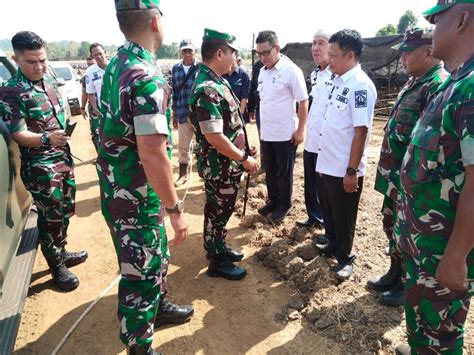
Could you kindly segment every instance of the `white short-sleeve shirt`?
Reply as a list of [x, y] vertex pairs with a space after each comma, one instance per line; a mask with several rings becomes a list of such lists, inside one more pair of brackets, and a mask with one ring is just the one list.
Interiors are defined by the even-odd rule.
[[296, 102], [300, 102], [308, 99], [305, 80], [302, 70], [298, 67], [288, 58], [282, 55], [274, 67], [270, 69], [264, 67], [260, 71], [258, 79], [258, 89], [260, 100], [260, 123], [261, 139], [264, 141], [275, 142], [290, 141], [297, 127], [298, 119], [296, 113]]
[[103, 79], [102, 80], [105, 70], [101, 68], [96, 64], [90, 66], [86, 71], [85, 77], [86, 87], [86, 94], [95, 94], [98, 107], [100, 107], [101, 91]]
[[313, 97], [308, 117], [307, 126], [307, 130], [304, 149], [309, 152], [314, 153], [318, 153], [321, 131], [328, 100], [332, 89], [334, 75], [327, 66], [324, 70], [316, 69], [311, 73], [311, 79], [312, 89], [309, 95]]
[[[335, 77], [333, 84], [333, 88], [327, 103], [327, 107], [322, 126], [316, 171], [320, 173], [336, 177], [344, 177], [348, 166], [350, 155], [351, 147], [355, 132], [355, 127], [360, 127], [364, 126], [369, 129], [365, 144], [365, 149], [369, 144], [375, 104], [377, 97], [376, 88], [371, 80], [358, 64], [343, 75]], [[366, 149], [358, 167], [358, 176], [364, 176], [366, 168]]]

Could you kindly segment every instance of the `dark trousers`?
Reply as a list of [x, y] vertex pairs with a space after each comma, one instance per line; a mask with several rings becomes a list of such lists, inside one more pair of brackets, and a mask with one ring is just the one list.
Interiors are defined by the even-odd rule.
[[324, 204], [327, 210], [327, 218], [325, 224], [326, 233], [330, 235], [329, 249], [333, 251], [337, 260], [340, 265], [351, 264], [354, 258], [351, 253], [354, 237], [359, 203], [363, 185], [363, 177], [359, 177], [358, 182], [359, 188], [356, 193], [348, 193], [344, 191], [343, 182], [343, 178], [323, 175]]
[[324, 220], [324, 204], [323, 195], [322, 178], [320, 174], [315, 171], [318, 155], [318, 154], [304, 150], [303, 156], [304, 164], [304, 190], [306, 210], [308, 215], [308, 219], [313, 222], [317, 221], [322, 224]]
[[293, 174], [296, 152], [296, 146], [289, 141], [275, 142], [262, 141], [262, 151], [265, 158], [266, 183], [268, 192], [268, 197], [271, 203], [276, 204], [278, 209], [283, 210], [288, 210], [292, 205]]

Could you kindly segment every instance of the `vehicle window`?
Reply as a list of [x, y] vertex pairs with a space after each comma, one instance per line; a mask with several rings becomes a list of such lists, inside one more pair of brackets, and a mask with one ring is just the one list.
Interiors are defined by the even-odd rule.
[[2, 63], [0, 63], [0, 82], [3, 81], [7, 81], [11, 76], [10, 72], [9, 71], [6, 66]]
[[58, 76], [58, 77], [62, 78], [66, 81], [72, 80], [72, 74], [68, 68], [60, 67], [55, 67], [54, 70]]

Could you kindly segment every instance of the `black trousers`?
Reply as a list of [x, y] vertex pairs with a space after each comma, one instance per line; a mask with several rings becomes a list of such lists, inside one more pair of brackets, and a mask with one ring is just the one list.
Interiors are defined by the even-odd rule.
[[313, 222], [318, 222], [322, 224], [324, 223], [325, 215], [325, 211], [323, 195], [322, 178], [315, 170], [317, 162], [318, 154], [304, 150], [303, 156], [304, 166], [304, 190], [306, 210], [308, 215], [308, 219]]
[[333, 251], [339, 264], [342, 265], [351, 264], [355, 257], [352, 253], [352, 248], [353, 244], [359, 203], [363, 185], [363, 177], [358, 178], [359, 190], [355, 193], [348, 193], [344, 191], [343, 182], [343, 178], [323, 175], [323, 191], [325, 206], [327, 213], [326, 220], [324, 222], [326, 233], [330, 235], [329, 245], [329, 249]]
[[265, 158], [264, 160], [266, 175], [266, 182], [268, 193], [268, 197], [271, 203], [276, 204], [278, 209], [287, 211], [292, 205], [293, 173], [297, 147], [289, 141], [275, 142], [261, 141], [262, 151]]

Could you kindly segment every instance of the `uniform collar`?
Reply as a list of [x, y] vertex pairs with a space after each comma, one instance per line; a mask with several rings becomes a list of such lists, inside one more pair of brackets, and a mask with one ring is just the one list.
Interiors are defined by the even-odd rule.
[[442, 70], [443, 67], [441, 63], [439, 63], [432, 68], [420, 78], [414, 80], [414, 83], [423, 83], [429, 81], [431, 81], [438, 71]]
[[30, 86], [40, 90], [43, 91], [42, 88], [41, 82], [44, 80], [42, 79], [38, 81], [32, 81], [26, 77], [19, 67], [15, 75], [15, 79], [19, 82], [20, 82], [26, 86]]
[[210, 68], [204, 64], [201, 64], [201, 70], [205, 72], [212, 80], [218, 83], [222, 82], [222, 78], [218, 75]]
[[361, 71], [361, 66], [362, 65], [358, 64], [357, 65], [342, 75], [340, 78], [343, 82], [346, 82], [350, 80], [354, 75], [360, 71]]
[[473, 71], [474, 71], [474, 53], [470, 58], [451, 73], [451, 79], [456, 81], [462, 79]]
[[134, 42], [126, 40], [122, 48], [127, 51], [132, 53], [144, 59], [148, 62], [152, 62], [156, 65], [159, 65], [158, 64], [154, 56], [150, 51]]

